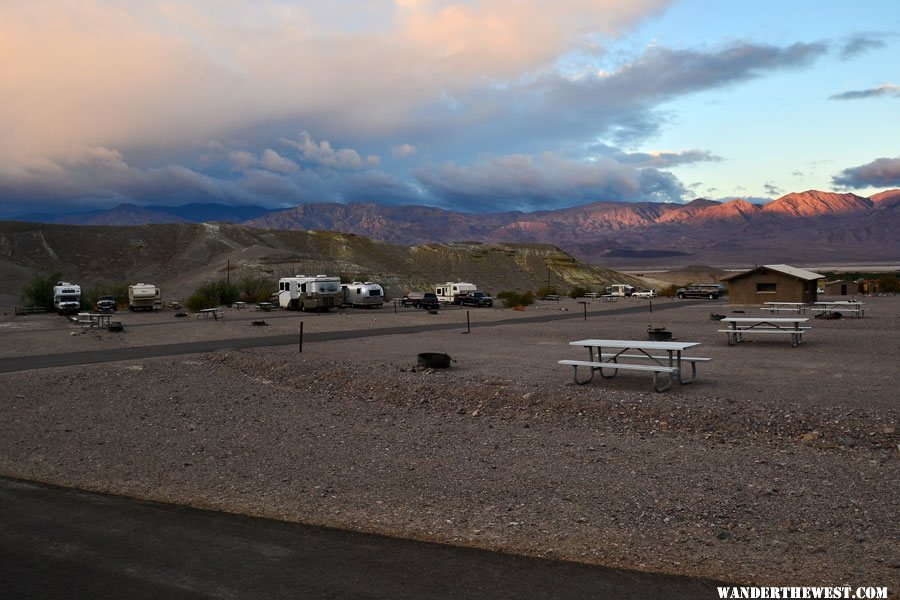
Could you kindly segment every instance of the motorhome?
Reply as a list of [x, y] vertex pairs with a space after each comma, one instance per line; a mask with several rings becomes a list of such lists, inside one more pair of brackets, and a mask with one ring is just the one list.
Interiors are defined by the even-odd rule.
[[372, 282], [357, 282], [349, 284], [341, 284], [341, 296], [342, 304], [346, 306], [359, 307], [381, 307], [384, 302], [384, 290], [379, 284]]
[[325, 311], [336, 306], [340, 303], [341, 284], [339, 277], [329, 276], [322, 274], [314, 276], [300, 275], [279, 279], [278, 302], [280, 307], [291, 310], [312, 310]]
[[59, 314], [72, 314], [80, 311], [81, 301], [81, 289], [79, 285], [73, 284], [68, 282], [58, 281], [53, 288], [53, 305]]
[[160, 290], [156, 285], [141, 283], [128, 286], [128, 307], [130, 311], [143, 310], [153, 310], [158, 308], [161, 304], [161, 299]]
[[613, 284], [613, 285], [606, 287], [606, 294], [610, 296], [628, 297], [635, 291], [634, 287], [626, 284]]
[[437, 284], [435, 288], [435, 292], [440, 302], [458, 304], [461, 295], [465, 295], [475, 292], [478, 288], [474, 284], [465, 282], [447, 282], [443, 284]]

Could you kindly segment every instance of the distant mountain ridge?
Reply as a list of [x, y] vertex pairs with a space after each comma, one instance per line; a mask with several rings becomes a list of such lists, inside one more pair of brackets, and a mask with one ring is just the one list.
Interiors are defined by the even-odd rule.
[[257, 206], [237, 207], [215, 204], [196, 204], [177, 207], [121, 205], [112, 209], [56, 220], [61, 223], [102, 225], [212, 221], [233, 221], [252, 227], [281, 230], [325, 230], [362, 235], [379, 241], [407, 245], [460, 241], [545, 243], [554, 245], [584, 260], [597, 263], [641, 265], [665, 257], [684, 257], [684, 261], [717, 264], [752, 264], [774, 261], [900, 261], [900, 189], [884, 191], [867, 198], [850, 193], [838, 193], [813, 190], [788, 194], [762, 206], [739, 199], [720, 202], [700, 198], [685, 204], [642, 202], [599, 202], [557, 210], [472, 214], [424, 206], [388, 206], [370, 202], [349, 204], [327, 203], [306, 204], [283, 210], [268, 210]]

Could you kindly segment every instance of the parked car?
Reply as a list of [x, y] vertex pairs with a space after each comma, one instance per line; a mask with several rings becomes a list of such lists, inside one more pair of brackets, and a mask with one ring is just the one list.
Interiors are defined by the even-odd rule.
[[657, 297], [657, 292], [653, 289], [641, 289], [643, 290], [636, 291], [631, 294], [631, 297], [640, 298], [653, 298]]
[[401, 306], [419, 308], [432, 310], [440, 308], [440, 303], [435, 292], [410, 292], [401, 299]]
[[487, 307], [493, 307], [493, 298], [482, 292], [477, 291], [464, 295], [458, 296], [458, 304], [462, 306]]
[[104, 295], [99, 298], [96, 303], [96, 309], [100, 312], [115, 312], [117, 307], [117, 303], [114, 296]]
[[680, 288], [675, 292], [678, 299], [689, 298], [703, 298], [716, 299], [723, 295], [724, 291], [721, 285], [715, 284], [693, 284], [684, 288]]

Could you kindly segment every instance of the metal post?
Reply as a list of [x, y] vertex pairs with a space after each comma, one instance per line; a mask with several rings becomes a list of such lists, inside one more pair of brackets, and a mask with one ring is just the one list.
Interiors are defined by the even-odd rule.
[[466, 311], [467, 323], [467, 334], [470, 333], [470, 311], [468, 310]]
[[303, 335], [304, 323], [301, 319], [300, 325], [299, 340], [299, 352], [302, 353], [303, 349]]
[[586, 322], [587, 314], [587, 301], [580, 301], [577, 303], [579, 303], [583, 305], [584, 315], [584, 319]]

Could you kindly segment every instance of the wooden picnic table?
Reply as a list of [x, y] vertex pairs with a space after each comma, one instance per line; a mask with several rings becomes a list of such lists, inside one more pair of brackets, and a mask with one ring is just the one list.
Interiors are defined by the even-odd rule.
[[743, 342], [743, 336], [749, 334], [782, 334], [791, 336], [792, 347], [798, 346], [802, 341], [802, 333], [810, 328], [801, 325], [809, 320], [807, 317], [782, 318], [762, 317], [758, 318], [752, 317], [725, 317], [720, 322], [731, 325], [726, 329], [717, 330], [727, 334], [728, 345], [734, 345]]
[[[689, 358], [682, 355], [683, 350], [701, 345], [696, 342], [668, 342], [633, 340], [587, 339], [570, 342], [571, 346], [587, 347], [589, 360], [561, 360], [557, 363], [573, 367], [573, 376], [576, 383], [582, 385], [591, 382], [596, 371], [604, 378], [611, 378], [617, 375], [619, 370], [635, 370], [653, 372], [653, 389], [658, 392], [662, 392], [670, 388], [675, 378], [682, 384], [690, 384], [696, 376], [696, 362], [708, 362], [712, 359], [695, 357]], [[577, 373], [579, 367], [589, 368], [590, 375], [587, 379], [579, 380]], [[690, 362], [692, 372], [690, 378], [684, 377], [683, 362]], [[666, 373], [667, 377], [664, 385], [660, 385], [658, 378], [660, 373]], [[608, 375], [604, 370], [613, 371]]]

